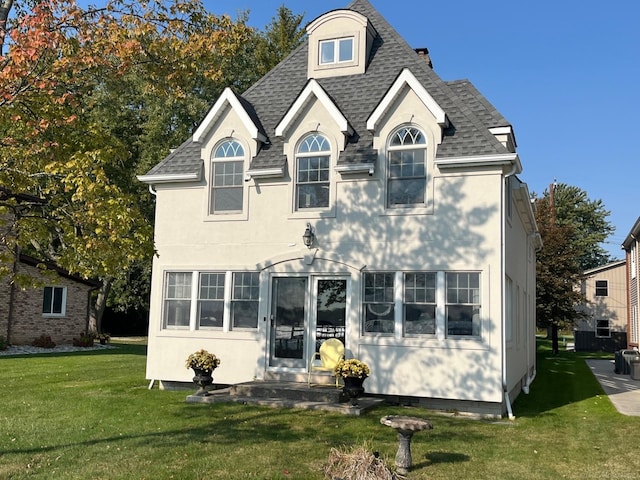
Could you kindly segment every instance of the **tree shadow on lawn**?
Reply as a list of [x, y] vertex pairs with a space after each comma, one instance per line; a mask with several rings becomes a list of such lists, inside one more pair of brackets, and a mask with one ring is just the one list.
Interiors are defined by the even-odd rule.
[[[222, 403], [221, 404], [196, 406], [191, 404], [180, 405], [172, 415], [184, 420], [185, 427], [162, 430], [156, 430], [137, 433], [117, 433], [106, 436], [30, 448], [21, 448], [0, 450], [0, 455], [41, 453], [79, 447], [126, 444], [126, 448], [140, 447], [158, 449], [169, 449], [183, 447], [190, 444], [233, 445], [242, 444], [249, 449], [253, 445], [297, 444], [312, 441], [330, 448], [367, 442], [386, 450], [395, 452], [397, 448], [397, 433], [380, 424], [379, 418], [383, 414], [388, 413], [388, 408], [382, 412], [374, 410], [357, 417], [346, 417], [342, 415], [316, 411], [241, 405]], [[423, 466], [439, 461], [461, 461], [461, 454], [435, 451], [428, 462], [423, 462]], [[443, 425], [442, 438], [450, 439], [459, 435], [450, 430], [451, 426]], [[471, 433], [479, 441], [484, 441], [484, 435]], [[469, 431], [459, 433], [469, 441]], [[428, 442], [434, 441], [434, 437], [430, 435]]]

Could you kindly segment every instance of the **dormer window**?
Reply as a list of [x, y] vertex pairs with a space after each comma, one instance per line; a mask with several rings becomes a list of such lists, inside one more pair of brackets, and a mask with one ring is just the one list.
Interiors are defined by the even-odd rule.
[[324, 65], [339, 63], [352, 62], [354, 58], [354, 37], [346, 37], [344, 38], [340, 38], [321, 41], [319, 49], [320, 53], [319, 64]]
[[307, 78], [323, 78], [361, 74], [365, 73], [367, 64], [377, 33], [364, 15], [351, 10], [334, 10], [313, 20], [307, 27], [309, 45]]

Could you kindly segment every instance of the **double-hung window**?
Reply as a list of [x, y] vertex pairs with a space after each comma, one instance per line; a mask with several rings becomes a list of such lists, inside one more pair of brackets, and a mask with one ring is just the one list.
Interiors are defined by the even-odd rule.
[[343, 38], [339, 38], [321, 41], [319, 51], [320, 56], [319, 61], [319, 65], [324, 65], [351, 62], [354, 60], [354, 37], [345, 37]]
[[596, 280], [595, 283], [595, 296], [598, 297], [604, 297], [608, 296], [608, 281], [606, 280]]
[[200, 273], [197, 320], [198, 322], [198, 327], [216, 327], [223, 328], [224, 307], [225, 273]]
[[245, 328], [257, 329], [258, 323], [259, 291], [259, 273], [255, 272], [237, 272], [233, 274], [233, 288], [231, 306], [232, 328], [236, 329]]
[[243, 181], [244, 149], [238, 141], [234, 140], [226, 140], [215, 148], [212, 157], [212, 178], [211, 182], [212, 188], [210, 203], [210, 214], [231, 213], [243, 212]]
[[190, 319], [192, 272], [168, 272], [166, 278], [164, 308], [164, 324], [166, 328], [172, 328], [188, 327]]
[[64, 316], [66, 308], [66, 287], [48, 286], [44, 288], [42, 313], [45, 316], [51, 317], [56, 316]]
[[436, 273], [432, 272], [426, 273], [404, 273], [404, 335], [434, 335], [436, 332]]
[[383, 333], [390, 334], [394, 333], [395, 301], [394, 285], [395, 273], [365, 273], [364, 278], [364, 300], [363, 304], [364, 314], [364, 331], [367, 333]]
[[603, 338], [607, 338], [611, 337], [610, 321], [608, 320], [596, 320], [596, 337]]
[[480, 311], [481, 307], [480, 292], [480, 274], [471, 272], [446, 272], [446, 300], [445, 309], [447, 337], [468, 336], [480, 336]]
[[402, 127], [394, 132], [391, 136], [388, 148], [387, 181], [387, 203], [389, 207], [395, 207], [420, 206], [425, 204], [426, 192], [426, 142], [425, 137], [421, 131], [413, 127]]
[[304, 138], [296, 151], [296, 172], [295, 205], [296, 210], [327, 208], [329, 204], [330, 194], [330, 144], [324, 136], [317, 134], [311, 134]]

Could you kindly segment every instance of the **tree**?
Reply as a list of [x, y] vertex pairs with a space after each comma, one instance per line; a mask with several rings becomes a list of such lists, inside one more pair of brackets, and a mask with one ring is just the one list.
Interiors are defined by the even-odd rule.
[[605, 209], [602, 200], [589, 200], [587, 192], [577, 187], [561, 183], [554, 186], [554, 193], [556, 222], [560, 225], [569, 225], [573, 228], [574, 234], [571, 240], [576, 243], [581, 252], [579, 256], [579, 263], [583, 271], [591, 269], [609, 263], [613, 260], [606, 250], [602, 247], [602, 243], [615, 232], [615, 227], [606, 219], [611, 213]]
[[[8, 236], [2, 262], [9, 264], [19, 249], [32, 251], [44, 260], [52, 260], [70, 272], [100, 280], [102, 285], [96, 303], [95, 329], [100, 330], [101, 315], [113, 281], [125, 279], [129, 268], [137, 262], [149, 261], [153, 253], [151, 208], [141, 201], [141, 187], [134, 175], [169, 152], [166, 142], [181, 138], [200, 120], [209, 102], [198, 91], [216, 95], [216, 86], [224, 77], [223, 68], [255, 35], [242, 21], [232, 22], [229, 18], [209, 15], [198, 0], [143, 3], [111, 0], [102, 8], [80, 8], [72, 0], [44, 0], [34, 3], [15, 3], [15, 16], [9, 23], [0, 24], [0, 33], [9, 49], [0, 59], [0, 186], [10, 187], [11, 191], [43, 199], [31, 212], [18, 209], [14, 194], [3, 197], [0, 209], [22, 213], [11, 217], [9, 230], [20, 234]], [[12, 3], [4, 0], [0, 21], [8, 19]], [[159, 122], [156, 115], [160, 110], [167, 113]], [[160, 145], [155, 152], [149, 145]]]
[[558, 353], [558, 330], [572, 326], [583, 314], [575, 307], [587, 300], [577, 288], [583, 277], [583, 272], [597, 261], [607, 263], [608, 257], [598, 245], [614, 230], [606, 219], [609, 213], [603, 209], [602, 201], [590, 201], [585, 192], [576, 187], [561, 184], [553, 185], [547, 190], [542, 198], [536, 200], [536, 219], [544, 246], [537, 256], [537, 323], [539, 327], [550, 327], [552, 336], [552, 351]]
[[283, 5], [278, 8], [277, 15], [273, 17], [271, 22], [258, 37], [255, 51], [257, 76], [256, 80], [266, 74], [289, 54], [293, 50], [302, 43], [305, 31], [301, 26], [304, 15], [296, 15]]

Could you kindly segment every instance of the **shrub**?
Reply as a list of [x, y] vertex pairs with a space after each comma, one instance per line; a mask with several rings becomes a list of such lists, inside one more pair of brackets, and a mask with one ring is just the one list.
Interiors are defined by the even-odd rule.
[[82, 347], [93, 347], [95, 338], [93, 334], [81, 332], [79, 338], [73, 338], [72, 342], [73, 346]]
[[1, 336], [0, 337], [0, 351], [5, 350], [8, 348], [8, 343], [5, 337]]
[[56, 346], [55, 342], [53, 342], [50, 336], [43, 334], [42, 335], [38, 337], [32, 342], [32, 346], [51, 349], [55, 347]]

